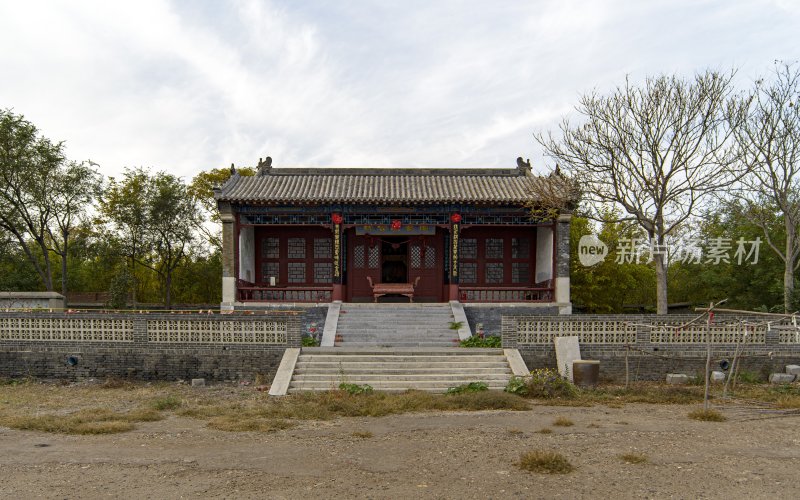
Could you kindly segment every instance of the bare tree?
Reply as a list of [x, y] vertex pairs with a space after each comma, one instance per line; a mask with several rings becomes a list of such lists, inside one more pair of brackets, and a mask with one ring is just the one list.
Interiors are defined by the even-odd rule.
[[667, 313], [667, 265], [665, 240], [692, 216], [706, 195], [735, 181], [738, 175], [731, 167], [732, 162], [727, 150], [735, 120], [727, 121], [725, 117], [741, 117], [742, 113], [733, 109], [736, 104], [731, 98], [733, 73], [725, 74], [708, 71], [688, 80], [666, 75], [648, 78], [642, 86], [627, 81], [608, 95], [599, 95], [593, 92], [582, 96], [576, 109], [583, 121], [575, 127], [565, 118], [560, 127], [560, 136], [536, 134], [537, 141], [544, 147], [546, 155], [557, 161], [569, 176], [584, 184], [584, 197], [596, 212], [604, 206], [611, 205], [621, 210], [621, 221], [634, 221], [649, 238], [657, 280], [657, 313]]
[[[744, 98], [744, 104], [748, 109], [747, 120], [735, 130], [738, 158], [749, 168], [749, 172], [741, 181], [741, 189], [734, 190], [738, 200], [744, 204], [748, 217], [762, 228], [767, 244], [784, 263], [784, 310], [788, 313], [794, 309], [795, 280], [793, 275], [800, 265], [800, 106], [800, 68], [789, 64], [776, 63], [773, 81], [758, 80], [752, 93]], [[780, 241], [780, 231], [774, 227], [775, 219], [782, 220], [786, 240]]]

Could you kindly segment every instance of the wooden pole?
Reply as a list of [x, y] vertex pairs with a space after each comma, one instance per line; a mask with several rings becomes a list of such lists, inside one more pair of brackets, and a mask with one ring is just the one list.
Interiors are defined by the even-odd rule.
[[629, 355], [628, 357], [630, 345], [626, 344], [625, 347], [625, 389], [627, 390], [629, 386]]
[[704, 402], [704, 410], [709, 410], [709, 399], [710, 377], [711, 353], [711, 346], [710, 327], [713, 316], [713, 309], [714, 305], [712, 301], [707, 312], [708, 315], [706, 325], [707, 356], [705, 370], [705, 379]]

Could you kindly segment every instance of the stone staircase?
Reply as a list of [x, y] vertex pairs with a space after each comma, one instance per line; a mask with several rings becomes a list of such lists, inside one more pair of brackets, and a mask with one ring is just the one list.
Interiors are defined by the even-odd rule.
[[342, 305], [338, 318], [335, 346], [346, 347], [453, 347], [458, 345], [458, 332], [449, 328], [454, 319], [450, 304], [355, 304], [350, 303]]
[[413, 389], [434, 392], [445, 392], [448, 388], [476, 381], [485, 382], [490, 389], [503, 390], [513, 372], [503, 349], [481, 349], [452, 347], [434, 348], [367, 348], [319, 347], [315, 348], [302, 348], [297, 358], [288, 388], [289, 393], [304, 391], [319, 391], [337, 389], [341, 383], [368, 384], [376, 390], [398, 392]]

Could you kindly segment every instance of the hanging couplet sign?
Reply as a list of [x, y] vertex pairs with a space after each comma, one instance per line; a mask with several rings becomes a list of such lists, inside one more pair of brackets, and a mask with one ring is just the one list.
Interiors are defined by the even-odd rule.
[[459, 224], [452, 224], [452, 257], [451, 276], [457, 279], [458, 275], [458, 257], [459, 235]]
[[340, 224], [334, 224], [334, 244], [333, 251], [334, 273], [334, 278], [340, 278], [341, 273], [340, 264], [340, 248], [341, 244], [340, 233]]

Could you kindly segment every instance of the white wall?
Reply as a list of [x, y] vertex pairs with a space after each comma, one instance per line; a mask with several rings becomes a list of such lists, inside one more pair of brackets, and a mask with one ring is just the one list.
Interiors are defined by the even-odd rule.
[[242, 227], [240, 231], [239, 246], [239, 278], [251, 282], [257, 281], [257, 277], [255, 271], [255, 249], [254, 228], [250, 226], [248, 227]]
[[553, 278], [553, 232], [552, 228], [544, 227], [536, 227], [536, 265], [535, 282], [539, 283]]

